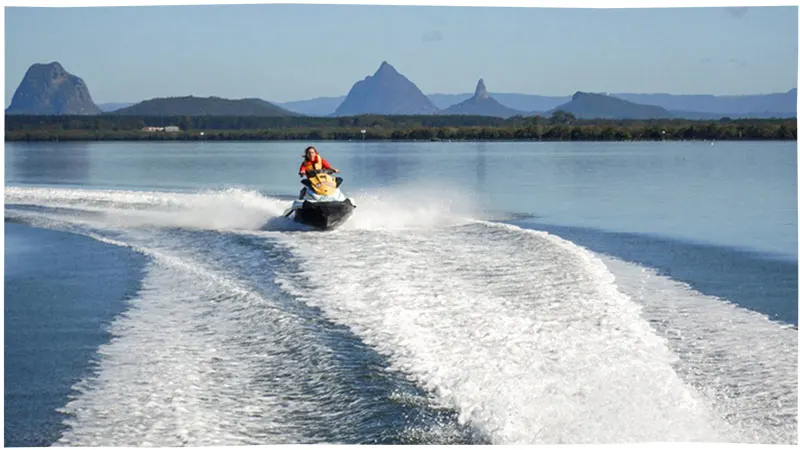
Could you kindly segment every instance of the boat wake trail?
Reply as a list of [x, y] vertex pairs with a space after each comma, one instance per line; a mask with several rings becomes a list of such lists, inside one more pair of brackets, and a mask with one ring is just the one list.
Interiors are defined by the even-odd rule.
[[[321, 309], [339, 323], [346, 323], [364, 341], [390, 357], [394, 367], [406, 373], [447, 406], [459, 411], [461, 421], [474, 424], [496, 443], [596, 443], [658, 441], [737, 441], [736, 431], [710, 411], [698, 392], [683, 382], [671, 367], [677, 357], [640, 316], [640, 307], [616, 289], [613, 277], [599, 260], [586, 251], [556, 237], [499, 225], [476, 224], [458, 228], [415, 233], [362, 233], [355, 236], [314, 236], [304, 240], [283, 239], [292, 253], [309, 259], [299, 272], [281, 274], [277, 281], [287, 292]], [[325, 270], [334, 262], [337, 270]]]
[[[693, 441], [699, 442], [797, 443], [796, 353], [797, 331], [698, 293], [632, 264], [601, 256], [551, 234], [481, 220], [481, 212], [464, 201], [408, 199], [391, 193], [356, 195], [358, 209], [342, 227], [332, 232], [310, 232], [280, 215], [291, 202], [243, 190], [179, 193], [10, 188], [6, 189], [6, 220], [81, 233], [114, 245], [128, 246], [152, 258], [140, 294], [112, 326], [113, 339], [99, 349], [96, 375], [77, 384], [74, 399], [63, 407], [71, 425], [60, 445], [248, 445], [290, 443], [436, 443], [557, 444]], [[751, 339], [769, 340], [756, 352], [746, 352]]]

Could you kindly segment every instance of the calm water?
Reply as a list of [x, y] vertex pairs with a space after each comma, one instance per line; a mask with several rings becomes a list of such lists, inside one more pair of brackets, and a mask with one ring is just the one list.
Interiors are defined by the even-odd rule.
[[68, 143], [6, 144], [5, 445], [214, 445], [308, 443], [594, 443], [660, 441], [797, 443], [797, 143], [320, 143], [317, 150], [343, 173], [343, 190], [356, 199], [357, 211], [341, 229], [328, 233], [309, 232], [279, 217], [301, 187], [296, 176], [305, 143]]

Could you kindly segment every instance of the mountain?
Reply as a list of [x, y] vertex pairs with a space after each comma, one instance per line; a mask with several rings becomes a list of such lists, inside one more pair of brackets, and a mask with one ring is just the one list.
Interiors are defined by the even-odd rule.
[[[570, 101], [570, 96], [546, 96], [529, 94], [507, 93], [492, 93], [492, 97], [502, 104], [512, 109], [519, 111], [545, 111], [550, 110], [560, 105]], [[445, 109], [463, 101], [471, 97], [471, 94], [464, 93], [462, 94], [432, 94], [428, 95], [432, 102], [440, 109]]]
[[344, 96], [340, 96], [336, 97], [320, 97], [308, 100], [292, 101], [288, 102], [276, 103], [275, 104], [285, 109], [301, 114], [312, 116], [328, 116], [333, 114], [346, 97]]
[[375, 74], [355, 83], [344, 100], [335, 111], [333, 115], [338, 116], [347, 116], [363, 114], [404, 115], [421, 115], [434, 114], [437, 110], [433, 103], [423, 94], [417, 86], [402, 75], [391, 65], [384, 61]]
[[[797, 89], [795, 88], [783, 93], [777, 93], [731, 96], [660, 94], [645, 94], [611, 93], [607, 95], [635, 103], [645, 105], [659, 106], [682, 117], [693, 118], [750, 117], [766, 118], [773, 117], [796, 117]], [[521, 111], [550, 111], [572, 99], [568, 96], [545, 96], [529, 94], [507, 93], [493, 93], [492, 97], [505, 106]], [[470, 94], [433, 94], [427, 95], [438, 108], [445, 109], [470, 97]]]
[[82, 79], [66, 71], [60, 63], [56, 62], [45, 64], [33, 64], [27, 71], [22, 81], [13, 95], [11, 103], [6, 110], [6, 114], [55, 115], [89, 115], [100, 114], [101, 110], [93, 102], [87, 86]]
[[670, 118], [674, 116], [665, 109], [658, 106], [638, 104], [607, 95], [594, 93], [586, 93], [578, 91], [568, 103], [559, 106], [553, 110], [561, 110], [571, 113], [579, 118], [636, 119], [645, 119]]
[[726, 96], [700, 95], [648, 94], [632, 94], [626, 93], [610, 94], [615, 97], [641, 104], [660, 106], [669, 110], [693, 111], [694, 112], [718, 114], [722, 116], [738, 117], [742, 116], [755, 117], [795, 117], [797, 108], [797, 89], [793, 88], [786, 92], [766, 94]]
[[518, 115], [523, 115], [523, 112], [509, 108], [503, 105], [489, 95], [484, 83], [483, 79], [479, 79], [474, 95], [470, 98], [439, 112], [439, 114], [446, 115], [469, 115], [490, 116], [506, 118]]
[[[503, 104], [519, 111], [547, 111], [570, 100], [569, 96], [552, 97], [526, 94], [515, 94], [493, 93], [491, 96]], [[291, 111], [312, 116], [327, 116], [332, 115], [347, 96], [339, 96], [337, 97], [321, 97], [304, 100], [277, 103], [275, 104]], [[468, 93], [460, 94], [434, 94], [426, 95], [436, 108], [442, 110], [471, 98], [473, 94]]]
[[[612, 93], [608, 95], [635, 103], [646, 105], [661, 106], [679, 117], [695, 119], [710, 119], [726, 117], [734, 118], [741, 117], [767, 118], [772, 117], [796, 117], [796, 109], [797, 89], [793, 89], [783, 93], [731, 96], [660, 94], [640, 94]], [[492, 97], [505, 106], [520, 111], [549, 111], [571, 100], [571, 96], [546, 96], [530, 94], [508, 93], [492, 93]], [[295, 112], [316, 116], [331, 115], [346, 97], [323, 97], [299, 101], [282, 103], [278, 105]], [[458, 94], [432, 94], [426, 95], [436, 107], [443, 110], [470, 98], [474, 94], [466, 93]]]
[[254, 98], [234, 100], [217, 97], [199, 97], [189, 96], [183, 97], [157, 98], [141, 102], [115, 111], [109, 114], [117, 115], [162, 116], [262, 116], [274, 117], [299, 115], [266, 101]]
[[470, 98], [475, 94], [465, 93], [460, 94], [431, 94], [427, 96], [435, 106], [439, 109], [443, 110], [450, 107], [462, 102]]
[[103, 103], [97, 104], [101, 111], [106, 112], [110, 112], [130, 106], [135, 103], [128, 102], [126, 103]]

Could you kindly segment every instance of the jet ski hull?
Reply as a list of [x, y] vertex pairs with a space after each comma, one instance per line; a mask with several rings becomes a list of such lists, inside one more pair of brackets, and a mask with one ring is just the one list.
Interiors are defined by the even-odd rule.
[[355, 207], [349, 198], [339, 202], [332, 202], [328, 201], [324, 202], [316, 202], [304, 201], [302, 206], [294, 211], [294, 220], [301, 223], [323, 230], [334, 229], [346, 221], [352, 213]]

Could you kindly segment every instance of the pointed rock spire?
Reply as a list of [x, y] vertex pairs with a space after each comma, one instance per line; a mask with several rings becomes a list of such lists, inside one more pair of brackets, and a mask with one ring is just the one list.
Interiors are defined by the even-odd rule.
[[375, 73], [374, 76], [383, 75], [391, 75], [398, 74], [397, 70], [391, 65], [385, 61], [383, 61], [379, 68]]
[[481, 78], [478, 82], [475, 92], [474, 97], [478, 99], [488, 99], [489, 97], [487, 90], [484, 83], [483, 79]]
[[441, 114], [464, 115], [474, 115], [500, 117], [505, 118], [524, 114], [521, 112], [508, 107], [500, 103], [495, 99], [489, 96], [486, 88], [483, 79], [479, 79], [474, 96], [460, 103], [451, 106], [441, 112]]

